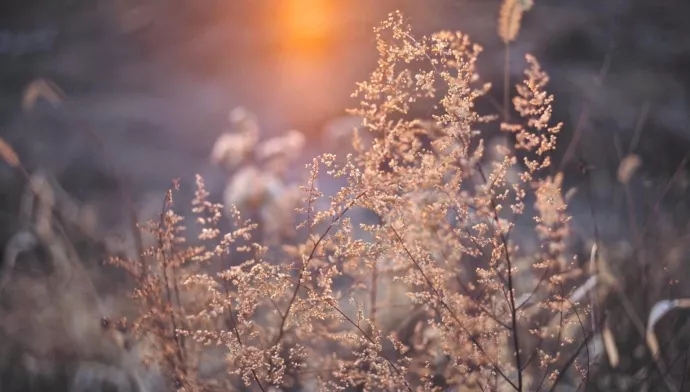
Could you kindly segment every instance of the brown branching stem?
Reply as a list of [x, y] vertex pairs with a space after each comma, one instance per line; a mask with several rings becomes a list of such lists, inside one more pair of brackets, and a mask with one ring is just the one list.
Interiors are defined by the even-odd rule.
[[160, 216], [159, 226], [157, 232], [158, 247], [162, 258], [162, 273], [164, 286], [170, 321], [173, 329], [173, 338], [176, 345], [176, 355], [179, 361], [180, 371], [185, 375], [187, 374], [184, 342], [179, 334], [177, 319], [175, 313], [177, 308], [173, 299], [170, 284], [170, 279], [168, 275], [168, 268], [175, 268], [171, 265], [171, 261], [166, 251], [166, 245], [164, 236], [167, 226], [165, 216], [168, 210], [173, 188], [167, 191], [164, 204]]
[[391, 226], [391, 230], [397, 238], [406, 255], [420, 273], [439, 302], [448, 312], [450, 316], [454, 319], [458, 326], [467, 336], [470, 340], [477, 348], [492, 364], [492, 368], [507, 382], [517, 391], [521, 391], [500, 368], [498, 365], [491, 360], [476, 337], [471, 332], [466, 329], [460, 319], [444, 300], [441, 294], [426, 274], [420, 264], [404, 243], [404, 241], [396, 229]]
[[282, 339], [285, 333], [285, 327], [292, 307], [297, 297], [299, 290], [302, 286], [303, 277], [306, 269], [315, 256], [317, 251], [321, 244], [329, 234], [332, 229], [350, 209], [355, 204], [357, 200], [364, 196], [366, 192], [362, 192], [350, 201], [348, 205], [344, 207], [342, 211], [333, 217], [329, 225], [319, 238], [315, 242], [306, 260], [303, 261], [297, 279], [296, 284], [289, 301], [286, 309], [281, 319], [277, 337], [274, 342], [274, 345], [279, 343]]
[[[360, 324], [356, 322], [337, 306], [334, 301], [326, 301], [329, 306], [341, 316], [361, 334], [368, 341], [373, 344], [377, 344], [377, 342], [362, 329]], [[288, 277], [282, 276], [276, 276], [279, 278], [284, 279], [290, 282], [297, 287], [298, 286], [308, 292], [313, 293], [312, 289], [308, 287], [303, 285], [299, 285], [299, 282], [293, 280]], [[386, 355], [380, 355], [394, 371], [400, 376], [402, 376], [402, 372], [398, 368]], [[408, 391], [413, 391], [409, 384], [405, 381], [405, 386]]]
[[[508, 245], [508, 241], [505, 235], [499, 231], [499, 236], [505, 255], [507, 274], [507, 283], [511, 324], [511, 334], [513, 342], [513, 348], [515, 352], [515, 358], [517, 373], [517, 390], [522, 392], [523, 384], [521, 349], [518, 325], [518, 310], [515, 304], [515, 292], [514, 288], [511, 255]], [[493, 219], [499, 229], [500, 220], [498, 214], [498, 208], [496, 202], [492, 196], [490, 203], [492, 207]], [[485, 184], [489, 183], [485, 174], [481, 166], [477, 165], [478, 172]]]

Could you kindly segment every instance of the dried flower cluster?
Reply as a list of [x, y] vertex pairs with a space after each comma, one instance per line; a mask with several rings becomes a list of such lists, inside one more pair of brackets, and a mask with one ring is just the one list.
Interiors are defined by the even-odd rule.
[[[528, 68], [512, 104], [524, 122], [495, 125], [496, 116], [478, 114], [476, 103], [488, 93], [490, 85], [481, 82], [475, 64], [482, 49], [462, 33], [443, 32], [415, 39], [400, 13], [393, 13], [376, 31], [379, 61], [369, 80], [359, 84], [354, 95], [362, 104], [351, 113], [360, 117], [373, 140], [366, 148], [356, 133], [354, 154], [341, 157], [325, 153], [312, 161], [298, 212], [306, 218], [296, 227], [298, 238], [281, 246], [257, 244], [254, 230], [274, 216], [267, 213], [258, 225], [242, 219], [236, 207], [210, 203], [202, 179], [198, 177], [194, 211], [202, 228], [196, 246], [185, 243], [183, 219], [173, 211], [171, 189], [159, 220], [147, 227], [159, 239], [140, 262], [114, 259], [139, 281], [134, 297], [140, 305], [141, 316], [133, 322], [135, 329], [155, 342], [154, 358], [176, 390], [338, 390], [393, 391], [401, 390], [526, 391], [549, 390], [560, 384], [576, 386], [584, 382], [591, 357], [583, 353], [591, 337], [585, 299], [571, 300], [582, 273], [567, 252], [569, 221], [561, 185], [563, 175], [550, 173], [550, 154], [555, 148], [561, 125], [551, 123], [553, 97], [545, 91], [548, 78], [534, 58], [527, 56]], [[214, 150], [215, 161], [238, 165], [256, 142], [256, 128], [250, 124], [241, 136], [247, 143], [234, 143], [231, 151]], [[485, 153], [485, 133], [493, 126], [515, 140], [514, 149], [498, 144], [496, 153]], [[530, 230], [541, 246], [537, 252], [521, 250], [511, 237], [518, 230]], [[231, 181], [229, 193], [245, 192], [262, 185], [260, 168], [254, 167], [241, 186]], [[317, 179], [326, 174], [347, 184], [330, 196], [317, 189]], [[410, 110], [418, 105], [434, 108], [428, 119], [410, 118]], [[234, 222], [232, 231], [224, 235], [217, 227], [224, 213]], [[376, 224], [360, 222], [357, 210], [376, 215]], [[254, 154], [273, 157], [275, 146], [266, 143]], [[533, 218], [531, 227], [515, 225], [522, 216]], [[298, 134], [290, 133], [285, 139], [301, 147]], [[246, 206], [261, 208], [261, 200]], [[235, 204], [244, 197], [227, 197]]]
[[256, 213], [262, 225], [262, 242], [274, 244], [293, 235], [292, 221], [294, 217], [293, 211], [299, 201], [299, 188], [286, 180], [287, 171], [291, 164], [300, 157], [306, 141], [304, 135], [299, 131], [291, 130], [282, 135], [259, 142], [260, 130], [256, 116], [243, 107], [238, 107], [231, 111], [229, 118], [233, 131], [221, 135], [216, 142], [211, 153], [211, 161], [228, 172], [229, 178], [224, 195], [224, 204], [230, 208], [237, 208], [245, 214]]

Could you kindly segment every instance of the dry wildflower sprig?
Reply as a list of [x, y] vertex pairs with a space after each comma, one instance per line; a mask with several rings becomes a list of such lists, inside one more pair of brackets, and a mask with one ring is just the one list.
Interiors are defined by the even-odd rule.
[[163, 208], [158, 222], [150, 222], [142, 228], [155, 236], [157, 244], [144, 252], [143, 260], [125, 260], [113, 257], [109, 262], [126, 270], [138, 281], [138, 286], [133, 294], [133, 299], [138, 302], [144, 312], [133, 324], [134, 330], [144, 334], [149, 334], [153, 336], [154, 345], [159, 351], [154, 358], [145, 358], [146, 361], [155, 361], [162, 365], [173, 386], [179, 390], [186, 387], [190, 373], [184, 337], [179, 334], [178, 329], [183, 327], [183, 311], [181, 307], [179, 289], [180, 280], [176, 272], [183, 263], [176, 249], [176, 245], [184, 242], [181, 232], [185, 229], [179, 225], [181, 217], [172, 212], [173, 192], [179, 185], [176, 181], [166, 193]]
[[[170, 383], [170, 387], [179, 390], [207, 390], [210, 386], [209, 381], [204, 378], [200, 358], [204, 353], [203, 347], [190, 339], [188, 331], [212, 326], [208, 320], [196, 316], [205, 309], [212, 297], [209, 292], [200, 291], [199, 280], [196, 276], [197, 271], [208, 264], [211, 259], [224, 255], [237, 238], [246, 238], [254, 227], [250, 225], [235, 228], [233, 232], [223, 235], [211, 252], [204, 246], [186, 244], [184, 218], [173, 211], [173, 195], [180, 185], [176, 180], [166, 194], [164, 204], [158, 220], [149, 222], [141, 228], [153, 235], [157, 243], [145, 251], [142, 261], [113, 258], [109, 262], [125, 269], [138, 283], [132, 297], [139, 305], [141, 312], [133, 322], [134, 331], [151, 341], [157, 350], [144, 359], [161, 366]], [[204, 225], [198, 236], [198, 241], [207, 242], [221, 236], [217, 226], [221, 218], [222, 205], [210, 203], [207, 199], [208, 193], [201, 178], [197, 176], [197, 189], [192, 209], [197, 216], [197, 221]]]
[[[355, 111], [374, 138], [368, 147], [360, 145], [343, 160], [327, 153], [313, 160], [304, 193], [299, 239], [268, 254], [266, 246], [251, 243], [251, 223], [241, 221], [235, 207], [211, 203], [199, 177], [193, 208], [202, 227], [199, 240], [207, 246], [183, 246], [181, 218], [167, 209], [154, 229], [160, 241], [147, 255], [153, 262], [144, 289], [139, 288], [144, 312], [139, 325], [159, 338], [171, 373], [189, 390], [206, 385], [199, 356], [221, 346], [226, 367], [225, 385], [292, 388], [310, 387], [326, 390], [438, 390], [443, 387], [471, 390], [549, 390], [564, 380], [581, 381], [582, 350], [590, 350], [584, 301], [571, 301], [580, 272], [567, 256], [569, 222], [559, 174], [544, 178], [561, 124], [551, 125], [552, 97], [544, 91], [548, 79], [534, 58], [528, 57], [529, 68], [513, 102], [525, 124], [502, 124], [499, 128], [516, 136], [515, 150], [499, 145], [495, 154], [486, 152], [485, 136], [478, 130], [487, 128], [497, 117], [479, 114], [474, 103], [488, 92], [490, 85], [479, 82], [475, 63], [482, 49], [462, 33], [443, 32], [416, 39], [400, 13], [394, 13], [376, 30], [379, 61], [369, 80], [358, 84], [355, 94], [362, 102]], [[520, 216], [534, 214], [533, 224], [523, 227], [543, 246], [537, 251], [522, 251], [513, 238]], [[324, 203], [325, 195], [317, 188], [317, 180], [324, 173], [347, 183]], [[218, 225], [222, 210], [236, 221], [234, 231], [222, 237]], [[409, 114], [417, 104], [435, 108], [430, 119], [411, 119]], [[217, 275], [203, 272], [205, 265], [230, 260]], [[415, 316], [409, 319], [395, 314], [392, 304]], [[357, 211], [376, 216], [367, 224]], [[534, 208], [525, 204], [534, 198]]]
[[[136, 329], [147, 334], [153, 334], [161, 350], [159, 358], [150, 358], [164, 365], [171, 380], [180, 388], [195, 390], [207, 384], [200, 377], [197, 363], [189, 357], [202, 354], [206, 345], [213, 342], [227, 347], [229, 351], [226, 360], [233, 369], [229, 373], [241, 375], [245, 383], [252, 379], [263, 391], [266, 385], [281, 385], [287, 369], [297, 365], [296, 361], [305, 355], [294, 352], [282, 358], [284, 338], [288, 332], [292, 333], [293, 324], [304, 317], [304, 312], [311, 312], [305, 305], [313, 306], [321, 302], [311, 317], [322, 320], [324, 311], [333, 312], [353, 325], [358, 324], [336, 305], [328, 284], [309, 287], [310, 262], [320, 251], [319, 240], [310, 248], [313, 256], [303, 259], [302, 277], [295, 281], [289, 278], [291, 272], [288, 265], [272, 266], [260, 259], [253, 259], [224, 271], [215, 278], [202, 273], [195, 273], [194, 263], [205, 262], [218, 257], [227, 257], [236, 238], [250, 239], [251, 225], [239, 228], [219, 239], [220, 243], [211, 254], [202, 247], [180, 247], [184, 242], [179, 235], [184, 229], [181, 218], [172, 212], [172, 190], [166, 194], [166, 203], [160, 222], [152, 225], [152, 229], [158, 236], [160, 242], [147, 255], [151, 268], [135, 292], [135, 297], [146, 311], [134, 324]], [[197, 176], [197, 188], [193, 212], [198, 215], [197, 221], [204, 226], [199, 235], [199, 240], [208, 241], [220, 237], [216, 227], [222, 206], [208, 202], [202, 179]], [[275, 328], [276, 338], [270, 341], [261, 337], [271, 335], [271, 330], [257, 321], [266, 318], [260, 314], [272, 307], [280, 318]], [[142, 269], [134, 263], [118, 260], [118, 264], [137, 274]], [[357, 327], [367, 343], [359, 342], [365, 346], [379, 343], [368, 333]], [[338, 223], [339, 217], [347, 213], [346, 209], [332, 219], [331, 228]], [[396, 373], [403, 374], [391, 360], [387, 362]], [[307, 298], [298, 298], [299, 289], [307, 290]], [[287, 299], [287, 306], [281, 311], [278, 306]], [[320, 239], [324, 241], [331, 229], [327, 229]], [[376, 355], [371, 360], [384, 360], [384, 356]], [[261, 257], [265, 250], [257, 249], [257, 256]], [[186, 297], [194, 298], [193, 306]], [[292, 308], [301, 313], [293, 315]]]
[[[410, 249], [416, 249], [414, 259], [420, 260], [413, 269], [431, 268], [433, 279], [410, 270], [404, 280], [421, 292], [414, 292], [420, 303], [432, 304], [458, 303], [458, 299], [446, 300], [448, 289], [441, 271], [466, 269], [448, 257], [454, 254], [460, 259], [480, 255], [488, 256], [488, 266], [476, 269], [483, 291], [503, 298], [505, 307], [501, 313], [511, 327], [506, 334], [512, 338], [516, 364], [516, 381], [504, 380], [515, 389], [523, 389], [520, 332], [523, 316], [515, 302], [515, 280], [520, 268], [511, 260], [518, 257], [509, 239], [515, 217], [525, 212], [524, 199], [529, 191], [544, 195], [537, 209], [546, 253], [534, 265], [549, 265], [552, 259], [559, 259], [561, 267], [547, 267], [544, 278], [556, 284], [570, 267], [562, 262], [567, 224], [563, 203], [552, 202], [561, 189], [535, 180], [538, 172], [550, 166], [549, 152], [553, 150], [561, 125], [549, 126], [552, 98], [543, 91], [548, 79], [533, 58], [527, 57], [530, 65], [524, 85], [517, 86], [519, 95], [514, 102], [517, 112], [527, 120], [525, 126], [504, 124], [502, 128], [517, 134], [517, 147], [530, 154], [523, 160], [528, 169], [521, 174], [522, 184], [507, 182], [507, 172], [516, 166], [516, 158], [508, 151], [501, 151], [505, 158], [485, 174], [479, 164], [484, 156], [483, 143], [474, 127], [492, 119], [473, 110], [473, 102], [487, 92], [488, 86], [472, 87], [476, 78], [474, 65], [480, 49], [461, 34], [442, 33], [415, 40], [399, 15], [394, 15], [383, 25], [394, 43], [381, 43], [382, 31], [378, 34], [381, 58], [370, 82], [360, 84], [357, 94], [365, 100], [355, 113], [363, 117], [366, 126], [375, 132], [377, 139], [371, 149], [360, 156], [362, 184], [367, 186], [369, 196], [361, 204], [381, 215], [385, 226], [391, 227], [395, 238], [391, 238], [384, 228], [373, 228], [372, 236], [394, 248], [397, 241], [401, 254], [411, 254]], [[446, 91], [440, 101], [444, 111], [435, 118], [442, 131], [432, 137], [430, 150], [419, 142], [415, 122], [399, 119], [407, 113], [410, 104], [435, 95], [436, 91]], [[503, 373], [489, 357], [481, 359], [490, 371]], [[561, 293], [551, 306], [556, 310], [564, 306], [565, 291]], [[426, 62], [431, 71], [410, 71], [410, 66]], [[421, 205], [417, 196], [421, 193], [434, 196]], [[463, 331], [463, 325], [456, 320], [445, 320], [456, 324]], [[450, 212], [454, 224], [445, 222]], [[556, 294], [553, 288], [545, 287], [544, 291]], [[403, 272], [409, 269], [402, 265], [397, 268]], [[425, 232], [424, 227], [433, 228], [432, 232]], [[492, 312], [483, 311], [484, 318]]]

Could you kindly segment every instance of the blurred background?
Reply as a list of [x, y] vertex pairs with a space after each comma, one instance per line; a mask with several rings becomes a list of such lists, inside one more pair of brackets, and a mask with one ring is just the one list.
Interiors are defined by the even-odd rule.
[[[0, 134], [17, 152], [27, 171], [46, 170], [76, 201], [93, 206], [100, 228], [122, 234], [128, 231], [126, 199], [131, 199], [142, 220], [155, 215], [172, 178], [180, 178], [188, 190], [196, 172], [203, 175], [214, 199], [219, 200], [229, 175], [208, 160], [215, 140], [229, 128], [228, 111], [240, 105], [257, 114], [262, 140], [294, 128], [306, 134], [306, 149], [301, 164], [323, 149], [339, 151], [343, 145], [328, 145], [323, 131], [358, 104], [350, 96], [357, 81], [364, 80], [377, 63], [373, 28], [396, 8], [404, 12], [417, 35], [442, 30], [461, 30], [485, 48], [478, 67], [483, 78], [494, 83], [493, 98], [503, 100], [504, 45], [496, 34], [500, 0], [8, 0], [0, 2]], [[521, 79], [525, 52], [534, 54], [552, 79], [548, 90], [555, 95], [555, 120], [564, 122], [563, 141], [554, 161], [566, 172], [566, 188], [580, 188], [570, 205], [575, 227], [581, 237], [592, 239], [592, 211], [597, 211], [599, 237], [616, 239], [629, 234], [632, 210], [641, 218], [662, 193], [664, 208], [656, 211], [673, 230], [676, 243], [688, 243], [690, 204], [687, 197], [690, 133], [690, 3], [686, 0], [538, 0], [524, 17], [520, 34], [511, 47], [510, 86]], [[25, 179], [5, 164], [0, 165], [0, 243], [3, 247], [21, 225], [17, 215]], [[639, 156], [641, 164], [633, 180], [623, 186], [617, 180], [617, 169], [628, 154]], [[55, 101], [41, 99], [27, 106], [27, 92], [36, 81], [58, 92]], [[687, 266], [688, 251], [679, 247], [675, 261]], [[690, 295], [690, 288], [674, 286], [678, 295]], [[127, 189], [122, 193], [120, 178], [127, 178]], [[657, 247], [669, 249], [667, 236]]]
[[[146, 185], [201, 171], [213, 141], [227, 126], [228, 110], [242, 104], [257, 114], [267, 135], [293, 128], [305, 132], [313, 144], [325, 124], [356, 104], [349, 97], [356, 81], [363, 80], [375, 64], [373, 26], [394, 9], [403, 10], [418, 33], [428, 33], [441, 29], [460, 29], [485, 47], [481, 71], [484, 78], [494, 82], [497, 97], [502, 90], [503, 46], [496, 34], [499, 0], [347, 0], [262, 0], [242, 1], [122, 0], [3, 1], [0, 12], [0, 123], [2, 135], [17, 149], [25, 162], [41, 162], [62, 168], [87, 165], [90, 147], [83, 140], [85, 128], [103, 138], [112, 165], [134, 176], [134, 183]], [[629, 141], [642, 112], [646, 112], [638, 148], [655, 156], [653, 166], [671, 171], [690, 138], [688, 103], [690, 55], [690, 35], [685, 20], [690, 4], [680, 0], [649, 3], [641, 0], [541, 0], [524, 18], [522, 30], [513, 50], [512, 85], [521, 73], [525, 51], [536, 55], [552, 78], [551, 90], [556, 94], [558, 119], [565, 121], [567, 136], [575, 127], [583, 109], [588, 106], [589, 116], [581, 148], [597, 150], [590, 159], [601, 159], [601, 148], [612, 147], [613, 134], [620, 134], [623, 144]], [[57, 107], [40, 107], [28, 114], [21, 111], [22, 92], [31, 81], [44, 77], [56, 83], [68, 98]], [[606, 68], [603, 86], [597, 87], [597, 77]]]
[[[208, 0], [193, 2], [181, 0], [29, 0], [3, 2], [0, 6], [0, 134], [17, 152], [27, 169], [47, 168], [73, 198], [96, 205], [99, 225], [111, 228], [121, 225], [124, 205], [117, 178], [127, 178], [129, 196], [147, 219], [151, 200], [158, 200], [173, 178], [180, 178], [184, 184], [192, 184], [195, 172], [204, 175], [209, 190], [218, 199], [227, 182], [227, 173], [210, 163], [209, 156], [215, 140], [229, 129], [228, 114], [233, 107], [244, 106], [257, 115], [263, 139], [294, 129], [304, 132], [307, 141], [301, 164], [325, 149], [337, 152], [343, 145], [327, 145], [322, 131], [358, 104], [350, 96], [357, 81], [364, 80], [376, 64], [373, 27], [394, 9], [402, 10], [418, 35], [445, 29], [463, 31], [484, 48], [479, 67], [483, 79], [495, 83], [491, 95], [500, 103], [503, 89], [504, 47], [496, 32], [500, 0], [253, 0], [242, 1]], [[685, 228], [690, 217], [684, 191], [689, 183], [686, 169], [690, 147], [690, 23], [690, 3], [682, 0], [651, 2], [640, 0], [539, 0], [524, 17], [520, 34], [511, 47], [510, 88], [522, 78], [525, 52], [534, 54], [552, 79], [548, 90], [556, 95], [555, 119], [566, 123], [555, 160], [566, 173], [566, 188], [588, 185], [588, 192], [579, 192], [570, 207], [574, 215], [582, 214], [582, 230], [591, 231], [590, 206], [593, 202], [602, 217], [602, 234], [617, 237], [628, 230], [629, 210], [616, 174], [623, 157], [634, 152], [643, 162], [629, 186], [638, 197], [633, 208], [642, 211], [677, 174], [664, 199], [675, 222]], [[6, 217], [1, 239], [16, 231], [16, 216], [21, 179], [8, 167], [0, 167], [0, 210]], [[60, 91], [55, 102], [40, 98], [27, 108], [27, 92], [35, 81], [43, 81]], [[496, 110], [489, 105], [481, 110]]]

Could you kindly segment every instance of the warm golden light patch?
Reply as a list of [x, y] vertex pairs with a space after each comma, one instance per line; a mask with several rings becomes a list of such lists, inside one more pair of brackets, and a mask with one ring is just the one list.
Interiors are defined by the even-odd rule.
[[334, 0], [287, 0], [282, 2], [279, 12], [277, 14], [284, 44], [288, 50], [303, 51], [317, 51], [325, 49], [331, 39], [336, 22], [337, 14]]

